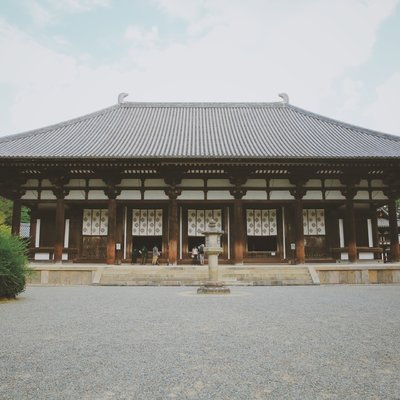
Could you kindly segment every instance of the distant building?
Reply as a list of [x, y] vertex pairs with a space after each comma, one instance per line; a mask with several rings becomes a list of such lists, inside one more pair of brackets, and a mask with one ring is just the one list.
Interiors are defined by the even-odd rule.
[[399, 250], [395, 201], [400, 195], [400, 138], [357, 127], [312, 113], [289, 104], [287, 97], [283, 102], [269, 103], [132, 103], [119, 100], [118, 104], [91, 114], [44, 128], [0, 139], [0, 194], [14, 201], [13, 233], [18, 233], [21, 204], [31, 209], [31, 257], [36, 260], [108, 262], [130, 262], [134, 250], [144, 245], [150, 250], [155, 244], [161, 251], [161, 262], [189, 263], [191, 248], [205, 242], [202, 233], [211, 217], [223, 231], [221, 261], [227, 263], [275, 263], [347, 260], [352, 261], [381, 258], [376, 210], [384, 205], [388, 206], [392, 261], [399, 261]]

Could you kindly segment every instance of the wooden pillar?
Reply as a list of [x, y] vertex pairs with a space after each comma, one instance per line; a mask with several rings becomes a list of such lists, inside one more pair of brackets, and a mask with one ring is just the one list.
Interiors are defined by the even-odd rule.
[[304, 238], [303, 215], [303, 198], [307, 191], [304, 186], [308, 180], [304, 175], [298, 175], [294, 174], [290, 179], [290, 183], [296, 186], [289, 191], [295, 199], [294, 204], [294, 212], [295, 252], [295, 260], [296, 264], [305, 264], [305, 247]]
[[168, 256], [169, 260], [169, 264], [173, 265], [177, 265], [178, 253], [179, 228], [178, 221], [178, 206], [176, 198], [170, 198], [169, 202], [168, 217], [168, 244], [169, 252]]
[[295, 199], [294, 208], [294, 213], [295, 233], [296, 237], [295, 238], [295, 256], [297, 264], [305, 264], [305, 249], [304, 238], [303, 215], [303, 205], [302, 196], [296, 196], [299, 197]]
[[107, 265], [111, 265], [115, 264], [116, 249], [115, 248], [116, 239], [117, 221], [117, 207], [115, 198], [109, 198], [108, 203], [108, 224], [107, 247]]
[[65, 198], [61, 197], [56, 199], [56, 222], [55, 231], [54, 254], [54, 262], [62, 262], [62, 256], [64, 244], [65, 222], [65, 214], [64, 199]]
[[356, 195], [358, 190], [355, 186], [361, 181], [360, 175], [352, 174], [348, 170], [345, 175], [341, 179], [341, 183], [347, 186], [341, 190], [342, 195], [347, 199], [345, 204], [346, 208], [345, 219], [345, 237], [347, 237], [347, 241], [346, 245], [348, 250], [348, 258], [349, 262], [353, 263], [357, 261], [357, 251], [356, 228], [354, 205], [354, 201], [353, 200]]
[[234, 264], [238, 265], [242, 265], [244, 261], [245, 245], [244, 222], [243, 209], [243, 203], [241, 197], [239, 198], [235, 198], [234, 202], [233, 213], [233, 220], [231, 224], [232, 228], [233, 238], [233, 258]]
[[389, 221], [390, 235], [390, 239], [391, 247], [390, 245], [391, 257], [391, 262], [399, 262], [400, 260], [399, 240], [398, 233], [397, 212], [396, 201], [396, 197], [390, 196], [388, 203]]
[[34, 249], [36, 245], [36, 237], [37, 217], [37, 208], [33, 206], [32, 206], [29, 211], [30, 219], [30, 235], [29, 233], [30, 238], [29, 247], [30, 249]]
[[[379, 234], [377, 216], [377, 210], [375, 205], [371, 203], [370, 209], [371, 223], [372, 229], [372, 233], [373, 247], [378, 248], [380, 244], [379, 241]], [[374, 253], [374, 259], [380, 259], [382, 258], [382, 254], [378, 253]]]
[[355, 214], [354, 209], [354, 205], [353, 198], [351, 197], [346, 200], [346, 218], [347, 240], [348, 254], [348, 258], [350, 262], [357, 262], [357, 254], [356, 233]]
[[13, 202], [13, 206], [12, 221], [11, 233], [14, 235], [19, 236], [20, 232], [21, 216], [21, 202], [20, 198], [15, 198]]

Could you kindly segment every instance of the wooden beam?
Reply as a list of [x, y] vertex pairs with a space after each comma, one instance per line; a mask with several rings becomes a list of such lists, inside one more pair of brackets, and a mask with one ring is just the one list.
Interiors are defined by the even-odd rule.
[[346, 201], [346, 219], [347, 237], [348, 257], [349, 261], [353, 263], [357, 261], [357, 254], [356, 231], [356, 225], [355, 220], [354, 205], [353, 198], [348, 198]]
[[297, 264], [305, 264], [305, 247], [304, 238], [303, 215], [303, 202], [301, 198], [297, 198], [294, 202], [294, 213], [295, 235], [296, 235], [295, 240], [295, 256]]

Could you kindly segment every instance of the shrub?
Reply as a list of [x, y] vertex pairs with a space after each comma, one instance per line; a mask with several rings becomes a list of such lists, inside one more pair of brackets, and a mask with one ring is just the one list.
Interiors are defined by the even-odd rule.
[[18, 294], [24, 291], [26, 282], [26, 277], [30, 271], [28, 267], [27, 250], [25, 242], [18, 237], [12, 235], [4, 229], [0, 229], [0, 297], [13, 298]]

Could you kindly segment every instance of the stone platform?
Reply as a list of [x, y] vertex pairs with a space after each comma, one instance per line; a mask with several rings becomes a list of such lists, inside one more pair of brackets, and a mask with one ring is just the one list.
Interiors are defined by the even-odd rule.
[[[44, 263], [30, 263], [33, 273], [28, 282], [29, 284], [52, 285], [98, 285], [121, 286], [200, 286], [204, 285], [208, 278], [208, 266], [198, 266], [186, 265], [172, 266], [132, 265], [110, 266], [103, 264], [80, 264], [64, 263], [60, 264]], [[248, 265], [240, 266], [224, 265], [220, 266], [221, 279], [229, 286], [309, 285], [330, 284], [359, 284], [382, 283], [400, 283], [400, 263], [393, 264], [371, 263], [364, 262], [353, 264], [310, 264], [298, 266], [280, 265]]]

